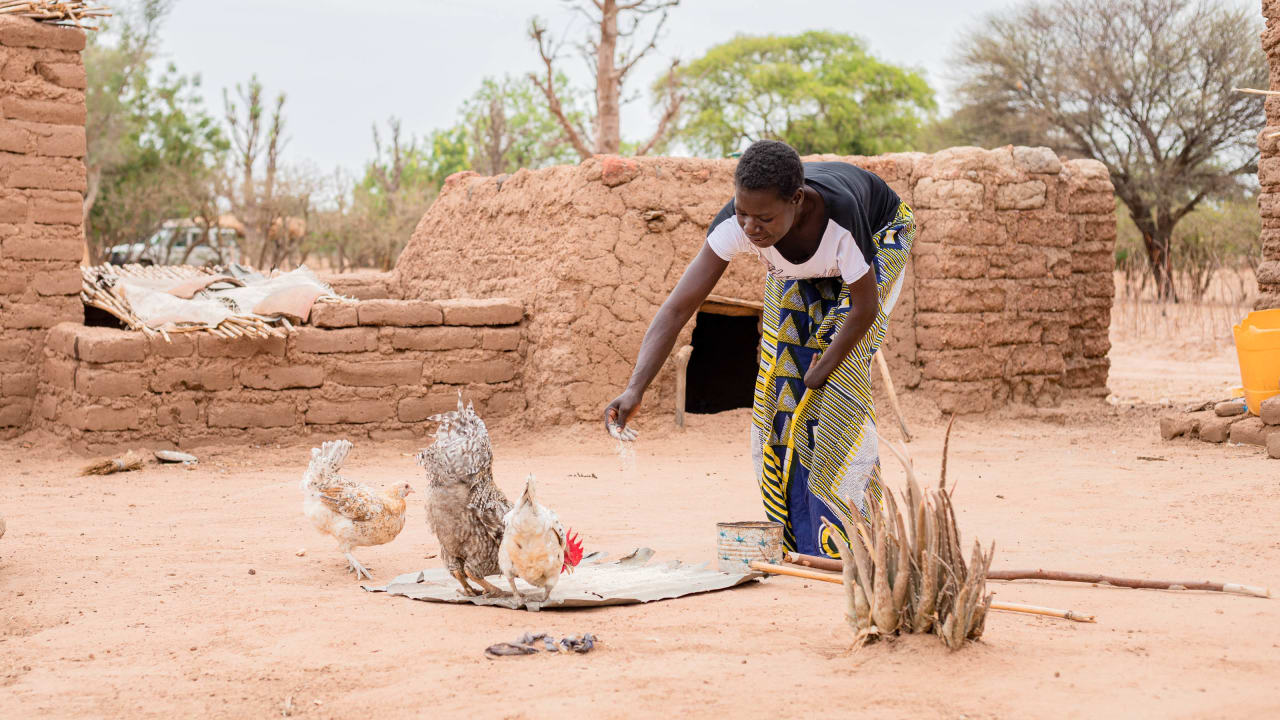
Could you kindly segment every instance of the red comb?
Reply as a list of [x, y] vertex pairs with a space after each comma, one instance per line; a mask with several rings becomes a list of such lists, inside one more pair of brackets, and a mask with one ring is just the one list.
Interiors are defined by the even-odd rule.
[[566, 539], [566, 548], [561, 572], [572, 572], [573, 568], [578, 565], [582, 558], [583, 554], [583, 546], [580, 538], [571, 529], [567, 532]]

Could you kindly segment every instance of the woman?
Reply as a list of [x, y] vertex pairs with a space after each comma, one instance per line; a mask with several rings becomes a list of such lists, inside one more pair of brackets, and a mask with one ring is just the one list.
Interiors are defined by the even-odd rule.
[[753, 406], [752, 439], [753, 460], [768, 518], [783, 523], [786, 549], [837, 558], [839, 552], [820, 519], [829, 518], [844, 532], [853, 521], [844, 500], [851, 497], [864, 514], [867, 489], [878, 502], [882, 494], [869, 372], [870, 363], [881, 342], [901, 285], [902, 273], [916, 231], [910, 209], [881, 178], [843, 162], [802, 163], [796, 151], [781, 141], [758, 141], [742, 154], [735, 172], [735, 195], [713, 220], [704, 245], [655, 316], [645, 336], [628, 388], [605, 408], [605, 422], [625, 427], [672, 347], [679, 332], [705, 300], [734, 256], [755, 255], [767, 266], [760, 365]]

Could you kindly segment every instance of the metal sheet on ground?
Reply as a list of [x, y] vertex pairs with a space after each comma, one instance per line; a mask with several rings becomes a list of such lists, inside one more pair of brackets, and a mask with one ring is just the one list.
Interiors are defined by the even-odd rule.
[[[548, 602], [529, 601], [521, 604], [513, 596], [493, 597], [468, 597], [463, 594], [456, 580], [442, 567], [401, 575], [385, 586], [361, 586], [366, 590], [431, 602], [462, 603], [525, 610], [568, 609], [646, 603], [732, 588], [758, 579], [762, 575], [755, 573], [725, 573], [709, 568], [707, 564], [689, 565], [677, 561], [649, 564], [655, 551], [642, 547], [618, 560], [606, 563], [604, 553], [592, 553], [584, 558], [574, 573], [562, 575]], [[540, 596], [542, 591], [517, 580], [519, 591]], [[507, 584], [499, 575], [488, 579], [505, 590]]]

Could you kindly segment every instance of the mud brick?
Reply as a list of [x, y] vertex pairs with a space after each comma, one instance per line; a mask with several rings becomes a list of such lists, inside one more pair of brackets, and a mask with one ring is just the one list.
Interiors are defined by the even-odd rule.
[[985, 412], [993, 408], [993, 392], [989, 382], [950, 382], [926, 381], [922, 383], [921, 388], [943, 413], [966, 413]]
[[314, 328], [300, 328], [295, 335], [295, 347], [297, 351], [307, 353], [365, 352], [377, 350], [377, 330], [373, 328], [355, 328], [326, 330]]
[[75, 361], [56, 357], [46, 357], [42, 366], [40, 380], [52, 386], [68, 390], [75, 389], [75, 376], [79, 365]]
[[930, 352], [921, 356], [923, 366], [922, 371], [925, 378], [933, 380], [954, 381], [973, 381], [1001, 377], [1005, 360], [1000, 354], [984, 348], [967, 349]]
[[1280, 428], [1266, 425], [1260, 417], [1247, 417], [1231, 425], [1230, 436], [1230, 441], [1234, 443], [1254, 445], [1266, 447], [1268, 436], [1280, 431]]
[[78, 392], [91, 396], [106, 397], [117, 397], [139, 395], [145, 391], [146, 383], [141, 372], [124, 372], [112, 369], [93, 369], [81, 366], [77, 371], [75, 378], [75, 387]]
[[1062, 167], [1059, 159], [1054, 151], [1046, 147], [1014, 147], [1013, 152], [1013, 159], [1016, 166], [1029, 173], [1042, 174], [1058, 174]]
[[340, 401], [312, 400], [306, 412], [306, 423], [311, 424], [359, 424], [382, 421], [391, 418], [395, 408], [392, 400], [362, 400]]
[[230, 389], [233, 385], [233, 366], [229, 363], [218, 363], [214, 364], [203, 364], [191, 367], [175, 367], [168, 364], [157, 369], [150, 382], [150, 389], [155, 392], [170, 392], [184, 390], [217, 391]]
[[0, 45], [11, 47], [49, 48], [62, 50], [81, 51], [85, 49], [86, 41], [85, 32], [80, 29], [50, 25], [24, 18], [4, 17], [0, 19]]
[[916, 300], [918, 312], [939, 312], [958, 313], [991, 312], [1004, 310], [1006, 299], [1005, 291], [991, 282], [948, 279], [944, 280], [922, 280], [917, 281]]
[[6, 197], [0, 198], [0, 223], [13, 224], [21, 224], [27, 221], [29, 214], [29, 205], [27, 201], [24, 197], [17, 195], [12, 195]]
[[1004, 184], [997, 186], [995, 196], [995, 206], [997, 210], [1014, 209], [1024, 210], [1044, 207], [1046, 200], [1046, 184], [1039, 180], [1025, 182]]
[[56, 101], [11, 97], [5, 97], [3, 101], [4, 117], [13, 120], [81, 126], [86, 123], [86, 107], [83, 101], [77, 102], [66, 100]]
[[354, 304], [332, 302], [313, 303], [310, 314], [309, 323], [314, 326], [325, 328], [338, 328], [353, 327], [358, 325], [357, 310]]
[[390, 335], [391, 346], [398, 350], [445, 350], [474, 348], [480, 339], [476, 330], [469, 327], [454, 327], [442, 326], [423, 328], [393, 328]]
[[921, 208], [933, 209], [982, 210], [984, 189], [983, 184], [969, 180], [942, 180], [926, 177], [916, 183], [914, 194], [915, 205]]
[[441, 324], [443, 317], [441, 307], [438, 303], [422, 300], [407, 300], [376, 299], [361, 301], [357, 306], [358, 323], [362, 325], [408, 327], [416, 327]]
[[518, 328], [511, 328], [502, 328], [486, 329], [481, 332], [481, 347], [487, 350], [510, 351], [518, 349], [522, 331]]
[[36, 260], [79, 261], [84, 251], [83, 235], [78, 227], [64, 226], [39, 226], [41, 230], [33, 231], [29, 226], [23, 228], [19, 234], [12, 235], [4, 239], [3, 248], [3, 255], [6, 259], [19, 260]]
[[[1243, 398], [1219, 402], [1215, 404], [1213, 409], [1215, 414], [1219, 417], [1232, 417], [1242, 415], [1247, 412], [1247, 406]], [[1265, 411], [1263, 414], [1264, 423], [1266, 420]]]
[[1280, 395], [1275, 395], [1262, 401], [1260, 405], [1260, 419], [1266, 424], [1272, 426], [1280, 425]]
[[202, 332], [198, 342], [198, 351], [201, 356], [213, 358], [223, 357], [234, 358], [246, 358], [260, 355], [284, 357], [287, 339], [273, 335], [266, 338], [245, 337], [233, 338], [223, 338]]
[[140, 419], [138, 410], [134, 407], [115, 408], [99, 405], [94, 405], [85, 407], [78, 407], [71, 410], [64, 422], [74, 428], [87, 431], [117, 431], [135, 429], [140, 426]]
[[1266, 447], [1268, 456], [1275, 459], [1280, 459], [1280, 433], [1272, 433], [1268, 435]]
[[388, 361], [371, 361], [339, 362], [330, 373], [330, 379], [337, 383], [349, 386], [372, 387], [415, 385], [420, 382], [422, 375], [422, 363], [417, 360], [392, 360]]
[[188, 333], [169, 333], [169, 340], [158, 334], [149, 338], [148, 355], [157, 357], [170, 358], [191, 357], [195, 351], [196, 345], [196, 338]]
[[45, 299], [37, 304], [14, 304], [6, 308], [0, 316], [0, 326], [15, 329], [50, 328], [65, 321], [83, 318], [83, 305], [78, 297], [54, 297]]
[[87, 86], [86, 72], [83, 65], [76, 63], [53, 63], [39, 62], [35, 64], [35, 71], [45, 80], [56, 85], [67, 88], [84, 90]]
[[34, 371], [27, 372], [6, 372], [0, 375], [0, 396], [11, 397], [16, 396], [31, 397], [35, 395], [38, 382], [38, 373]]
[[82, 275], [78, 268], [73, 267], [62, 270], [48, 271], [41, 271], [36, 273], [31, 282], [31, 286], [39, 295], [74, 295], [80, 293], [82, 286]]
[[451, 363], [438, 370], [435, 376], [436, 381], [447, 384], [461, 384], [478, 383], [483, 384], [503, 382], [513, 379], [516, 373], [516, 366], [514, 362], [504, 359], [493, 359]]
[[29, 199], [30, 218], [33, 223], [46, 225], [80, 225], [83, 218], [83, 199], [79, 193], [63, 191], [37, 195]]
[[9, 152], [21, 154], [28, 153], [32, 145], [32, 137], [19, 123], [0, 120], [0, 152]]
[[524, 411], [528, 407], [524, 394], [520, 391], [512, 390], [496, 393], [484, 402], [485, 411], [492, 417], [501, 417]]
[[85, 326], [70, 322], [63, 322], [50, 329], [45, 339], [45, 347], [60, 355], [70, 358], [76, 358], [76, 344], [79, 330]]
[[20, 427], [25, 426], [30, 415], [33, 403], [31, 399], [10, 397], [0, 399], [0, 427]]
[[397, 418], [403, 422], [419, 422], [427, 419], [434, 415], [454, 410], [457, 406], [457, 394], [443, 394], [431, 395], [424, 397], [407, 397], [400, 400], [397, 407]]
[[171, 403], [162, 405], [156, 409], [156, 423], [161, 426], [176, 425], [188, 425], [198, 423], [198, 407], [193, 400], [179, 400]]
[[311, 365], [290, 365], [285, 366], [258, 368], [242, 368], [240, 372], [240, 383], [248, 388], [272, 390], [279, 390], [293, 388], [314, 388], [323, 385], [325, 373], [322, 367]]
[[22, 131], [30, 138], [34, 140], [34, 154], [47, 157], [83, 158], [86, 154], [87, 146], [85, 128], [79, 125], [64, 125], [48, 123], [20, 121], [12, 121], [9, 125]]
[[1179, 413], [1162, 416], [1159, 422], [1161, 437], [1165, 440], [1171, 440], [1178, 437], [1185, 436], [1189, 438], [1197, 437], [1204, 422], [1214, 417], [1211, 413], [1203, 412], [1199, 413]]
[[77, 359], [93, 363], [137, 362], [144, 360], [148, 347], [147, 338], [140, 332], [98, 327], [85, 327], [79, 331], [76, 346]]
[[296, 421], [294, 404], [286, 401], [258, 404], [224, 401], [216, 401], [210, 405], [208, 413], [208, 426], [214, 427], [251, 428], [281, 427], [294, 425]]
[[519, 323], [523, 317], [523, 308], [517, 301], [506, 299], [494, 298], [492, 299], [462, 299], [444, 300], [439, 303], [443, 310], [445, 325], [489, 326], [500, 325], [513, 325]]
[[1219, 417], [1215, 417], [1203, 420], [1199, 429], [1199, 438], [1205, 442], [1216, 443], [1223, 443], [1228, 439], [1232, 425], [1244, 418], [1239, 416], [1231, 417]]

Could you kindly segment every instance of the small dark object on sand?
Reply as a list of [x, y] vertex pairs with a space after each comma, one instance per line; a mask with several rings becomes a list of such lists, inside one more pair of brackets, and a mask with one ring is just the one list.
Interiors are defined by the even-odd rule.
[[583, 654], [587, 653], [594, 649], [596, 638], [590, 632], [580, 636], [571, 636], [563, 638], [559, 643], [566, 649], [578, 653]]
[[494, 657], [536, 654], [539, 650], [529, 646], [510, 643], [499, 643], [485, 648], [485, 655]]

